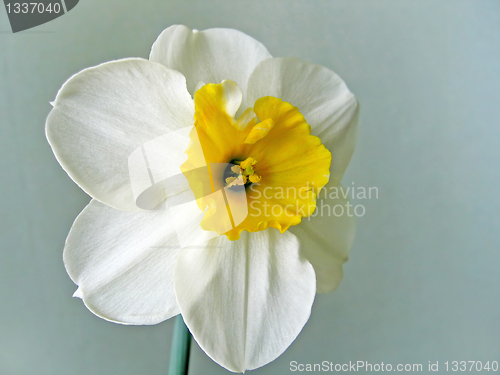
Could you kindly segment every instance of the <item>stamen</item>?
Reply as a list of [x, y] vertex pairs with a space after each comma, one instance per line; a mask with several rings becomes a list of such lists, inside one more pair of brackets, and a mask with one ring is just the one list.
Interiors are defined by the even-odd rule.
[[231, 172], [237, 176], [231, 176], [226, 178], [225, 181], [226, 186], [229, 187], [237, 185], [247, 185], [251, 183], [256, 183], [261, 181], [261, 176], [257, 175], [255, 171], [253, 166], [257, 164], [257, 160], [251, 157], [249, 157], [243, 161], [232, 161], [235, 165], [230, 168]]
[[261, 181], [262, 177], [255, 174], [251, 175], [249, 177], [250, 182], [255, 183], [257, 183]]
[[226, 186], [229, 187], [239, 185], [245, 185], [246, 181], [247, 181], [246, 176], [241, 175], [237, 177], [230, 177], [226, 178], [225, 183], [226, 181]]
[[255, 165], [257, 161], [253, 158], [251, 157], [249, 157], [243, 161], [239, 163], [242, 170], [244, 170], [249, 166]]

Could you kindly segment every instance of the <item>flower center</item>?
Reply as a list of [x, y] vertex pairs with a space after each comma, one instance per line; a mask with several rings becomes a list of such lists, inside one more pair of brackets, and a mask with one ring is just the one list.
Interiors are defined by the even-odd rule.
[[260, 182], [262, 178], [257, 174], [255, 170], [255, 166], [257, 162], [254, 158], [250, 157], [242, 161], [235, 160], [231, 162], [233, 165], [228, 166], [229, 171], [229, 176], [225, 176], [225, 185], [228, 187], [239, 185], [243, 185], [247, 187], [251, 184]]
[[[328, 181], [331, 155], [318, 138], [310, 134], [311, 129], [298, 109], [290, 104], [274, 97], [264, 97], [257, 100], [252, 108], [248, 108], [235, 118], [242, 99], [241, 91], [234, 82], [225, 81], [220, 84], [206, 84], [195, 93], [195, 125], [190, 135], [192, 141], [187, 151], [188, 159], [181, 167], [194, 193], [199, 207], [205, 214], [200, 224], [203, 229], [226, 235], [231, 240], [237, 240], [243, 230], [254, 232], [273, 227], [283, 232], [293, 225], [299, 224], [302, 218], [312, 215], [316, 207], [316, 198], [319, 191]], [[197, 170], [207, 171], [203, 174], [192, 172]]]

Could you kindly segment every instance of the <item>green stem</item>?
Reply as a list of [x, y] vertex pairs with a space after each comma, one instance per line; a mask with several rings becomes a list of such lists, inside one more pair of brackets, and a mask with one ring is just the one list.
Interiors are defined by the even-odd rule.
[[188, 373], [189, 360], [191, 341], [191, 335], [183, 320], [182, 316], [180, 314], [176, 317], [172, 341], [169, 370], [168, 375], [187, 375]]

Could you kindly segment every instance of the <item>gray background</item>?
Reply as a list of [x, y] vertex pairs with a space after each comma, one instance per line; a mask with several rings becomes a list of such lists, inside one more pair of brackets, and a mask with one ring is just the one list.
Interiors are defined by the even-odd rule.
[[[263, 42], [274, 56], [294, 56], [329, 67], [339, 73], [359, 99], [362, 107], [358, 147], [343, 184], [379, 187], [379, 199], [353, 202], [366, 205], [366, 215], [358, 220], [357, 236], [342, 284], [335, 293], [317, 296], [311, 317], [300, 336], [282, 356], [254, 374], [289, 374], [289, 362], [312, 363], [326, 360], [338, 363], [361, 360], [377, 363], [422, 363], [460, 360], [500, 361], [500, 227], [498, 194], [500, 154], [500, 1], [181, 1], [112, 1], [82, 0], [69, 14], [29, 31], [11, 35], [5, 11], [0, 8], [0, 208], [0, 374], [167, 374], [173, 320], [151, 327], [126, 327], [103, 321], [90, 313], [78, 299], [70, 298], [76, 288], [66, 274], [62, 261], [63, 244], [72, 221], [90, 199], [66, 175], [54, 158], [44, 134], [44, 121], [50, 109], [49, 102], [66, 79], [81, 69], [118, 58], [137, 56], [146, 58], [157, 35], [170, 24], [181, 23], [193, 28], [230, 27], [239, 29]], [[194, 343], [190, 374], [222, 374], [229, 373], [210, 360]]]

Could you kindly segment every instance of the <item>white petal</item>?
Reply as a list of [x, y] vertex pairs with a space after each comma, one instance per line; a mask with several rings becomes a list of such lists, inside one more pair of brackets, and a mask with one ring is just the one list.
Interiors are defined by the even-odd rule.
[[256, 68], [249, 79], [248, 85], [247, 104], [252, 105], [259, 97], [270, 96], [277, 97], [297, 107], [311, 126], [313, 135], [319, 136], [325, 145], [332, 153], [331, 180], [335, 185], [339, 184], [354, 150], [356, 138], [358, 105], [356, 99], [339, 76], [330, 70], [321, 66], [303, 62], [294, 58], [273, 58], [261, 62]]
[[239, 86], [234, 82], [230, 80], [225, 80], [221, 82], [223, 89], [224, 97], [223, 95], [223, 100], [225, 104], [225, 111], [230, 117], [234, 117], [240, 106], [242, 101], [242, 92]]
[[202, 31], [192, 30], [182, 25], [174, 25], [164, 30], [153, 45], [149, 60], [161, 63], [168, 68], [178, 70], [186, 76], [189, 93], [194, 94], [196, 85], [200, 81], [207, 83], [220, 83], [226, 79], [236, 82], [245, 94], [249, 76], [259, 62], [272, 56], [262, 44], [251, 37], [239, 31], [232, 29], [215, 28]]
[[[174, 226], [179, 244], [182, 248], [196, 246], [202, 246], [210, 239], [218, 236], [219, 235], [215, 232], [203, 230], [201, 227], [201, 223], [206, 213], [199, 208], [195, 195], [192, 190], [186, 190], [186, 191], [173, 197], [166, 202], [169, 208], [169, 212], [175, 217]], [[220, 191], [213, 193], [218, 195], [223, 199], [222, 193]]]
[[75, 221], [66, 241], [64, 252], [64, 261], [68, 274], [79, 287], [74, 296], [82, 298], [86, 306], [96, 315], [110, 321], [126, 324], [155, 324], [165, 320], [179, 313], [173, 285], [173, 271], [177, 257], [180, 251], [173, 228], [173, 220], [166, 210], [160, 209], [149, 211], [135, 212], [119, 211], [93, 199]]
[[[317, 293], [325, 293], [334, 290], [339, 284], [343, 276], [342, 266], [348, 259], [348, 255], [353, 243], [355, 232], [355, 222], [352, 204], [348, 209], [349, 200], [343, 197], [346, 191], [329, 183], [322, 191], [318, 200], [316, 210], [311, 217], [302, 219], [301, 223], [288, 229], [299, 238], [301, 254], [308, 259], [315, 269], [317, 281]], [[339, 197], [335, 199], [335, 188], [339, 193]]]
[[224, 235], [212, 240], [206, 248], [197, 248], [185, 249], [178, 259], [174, 275], [176, 292], [182, 315], [193, 336], [204, 351], [215, 361], [231, 371], [238, 372], [263, 366], [278, 357], [294, 340], [308, 320], [315, 294], [315, 277], [313, 268], [308, 261], [299, 256], [299, 245], [295, 236], [288, 232], [281, 234], [275, 228], [253, 233], [243, 232], [239, 241], [229, 241]]
[[187, 160], [187, 156], [186, 151], [191, 141], [189, 134], [193, 127], [185, 127], [178, 130], [172, 131], [165, 135], [157, 137], [152, 140], [147, 142], [132, 152], [128, 159], [128, 163], [130, 182], [134, 198], [137, 206], [144, 209], [152, 209], [169, 197], [173, 196], [190, 189], [187, 179], [181, 172], [180, 166]]
[[193, 97], [194, 95], [194, 93], [204, 86], [205, 84], [206, 86], [206, 83], [202, 81], [199, 81], [195, 86], [193, 93]]
[[120, 209], [137, 210], [132, 192], [128, 167], [128, 159], [132, 152], [150, 140], [194, 123], [194, 104], [185, 86], [185, 78], [178, 72], [167, 69], [163, 66], [143, 59], [126, 59], [107, 63], [85, 70], [71, 77], [63, 86], [56, 97], [55, 104], [47, 119], [46, 129], [47, 137], [59, 162], [74, 181], [91, 196], [98, 200]]

